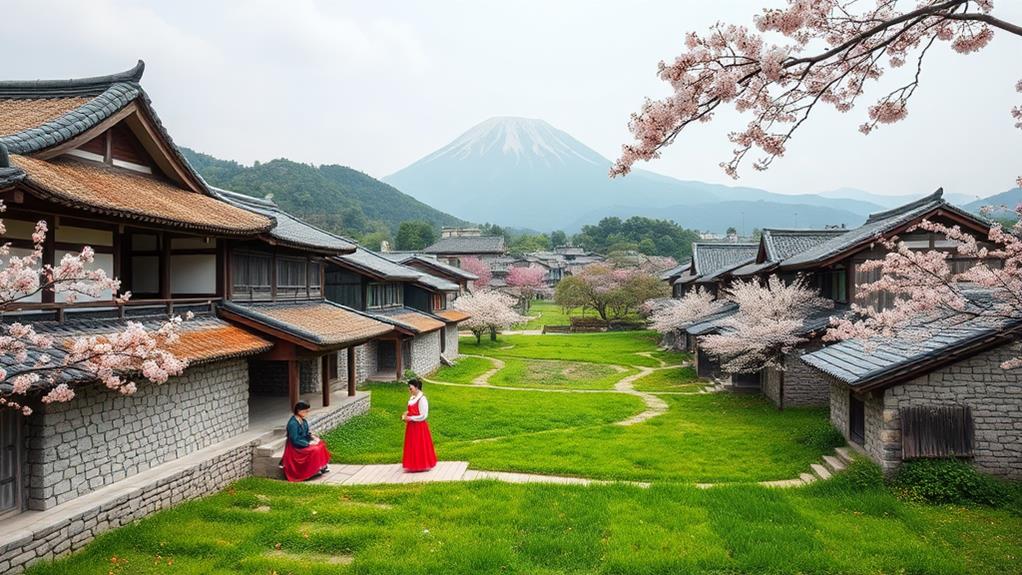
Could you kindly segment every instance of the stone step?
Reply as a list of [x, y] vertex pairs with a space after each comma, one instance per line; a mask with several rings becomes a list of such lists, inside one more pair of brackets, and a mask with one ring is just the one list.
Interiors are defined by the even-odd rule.
[[817, 479], [816, 476], [811, 473], [801, 473], [799, 477], [803, 483], [808, 484], [813, 482]]
[[834, 456], [824, 455], [823, 458], [824, 464], [832, 471], [836, 473], [841, 471], [846, 468], [846, 464], [839, 458]]
[[836, 456], [847, 464], [852, 462], [853, 458], [852, 453], [850, 448], [846, 447], [839, 447], [835, 449]]
[[814, 463], [810, 466], [814, 474], [821, 479], [825, 480], [830, 478], [833, 476], [828, 469], [822, 465]]

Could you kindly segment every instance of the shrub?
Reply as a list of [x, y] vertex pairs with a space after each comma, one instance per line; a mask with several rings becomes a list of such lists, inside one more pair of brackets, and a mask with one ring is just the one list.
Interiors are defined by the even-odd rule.
[[1008, 486], [993, 477], [981, 473], [966, 462], [956, 459], [923, 459], [905, 462], [899, 469], [892, 481], [892, 486], [898, 495], [907, 500], [940, 504], [961, 504], [970, 503], [995, 506], [1006, 504], [1009, 500], [1010, 492]]
[[823, 452], [830, 451], [837, 447], [845, 445], [845, 438], [841, 433], [827, 422], [821, 422], [821, 423], [805, 427], [797, 431], [796, 441]]

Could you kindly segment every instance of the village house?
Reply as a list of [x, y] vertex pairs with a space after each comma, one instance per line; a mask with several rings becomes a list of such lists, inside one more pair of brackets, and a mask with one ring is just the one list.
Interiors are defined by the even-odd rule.
[[671, 288], [671, 297], [676, 298], [682, 297], [682, 284], [676, 285], [674, 284], [680, 277], [691, 269], [691, 260], [661, 273], [659, 277], [661, 280], [666, 282]]
[[[253, 472], [253, 449], [285, 422], [297, 397], [313, 401], [312, 426], [323, 431], [369, 408], [369, 396], [349, 385], [337, 390], [335, 359], [360, 345], [395, 332], [395, 325], [324, 300], [325, 263], [329, 258], [357, 251], [354, 243], [299, 222], [272, 204], [209, 187], [183, 158], [157, 116], [140, 82], [145, 67], [141, 63], [125, 73], [79, 80], [0, 82], [0, 196], [8, 210], [2, 215], [14, 256], [32, 249], [31, 233], [35, 222], [45, 220], [49, 231], [44, 248], [44, 263], [54, 263], [87, 245], [96, 251], [95, 265], [123, 282], [121, 288], [134, 294], [128, 303], [115, 302], [112, 294], [67, 303], [57, 292], [44, 291], [6, 310], [2, 321], [31, 323], [37, 331], [59, 338], [108, 334], [123, 329], [129, 319], [155, 327], [173, 315], [195, 314], [170, 350], [191, 363], [183, 373], [161, 385], [143, 385], [131, 396], [74, 379], [77, 397], [72, 402], [43, 404], [30, 394], [31, 415], [4, 409], [0, 417], [0, 572], [18, 572], [31, 562], [72, 552], [100, 533], [186, 499], [205, 495]], [[31, 362], [48, 353], [58, 363], [65, 354], [60, 346], [29, 351]], [[12, 357], [1, 358], [8, 373], [19, 368]]]
[[725, 273], [736, 268], [752, 262], [756, 257], [760, 245], [755, 243], [712, 243], [694, 242], [692, 246], [692, 260], [690, 270], [681, 272], [673, 284], [676, 297], [683, 297], [689, 290], [701, 288], [717, 296], [723, 282]]
[[493, 259], [505, 256], [507, 252], [503, 236], [483, 236], [479, 228], [446, 228], [441, 229], [441, 238], [435, 243], [423, 249], [423, 253], [434, 256], [438, 259], [453, 266], [460, 266], [460, 258], [475, 257], [487, 264]]
[[1013, 479], [1022, 479], [1022, 371], [1002, 368], [1001, 363], [1019, 355], [1020, 320], [992, 323], [975, 318], [964, 318], [960, 322], [944, 326], [918, 339], [903, 338], [874, 343], [869, 349], [859, 340], [845, 340], [801, 357], [805, 364], [815, 371], [829, 391], [831, 422], [853, 446], [861, 449], [887, 473], [895, 472], [903, 461], [920, 458], [951, 457], [966, 459], [985, 472]]
[[[381, 252], [381, 255], [395, 262], [456, 284], [460, 287], [459, 294], [470, 292], [474, 281], [478, 279], [477, 275], [452, 265], [442, 262], [434, 256], [416, 253], [396, 252]], [[457, 295], [449, 297], [453, 300]]]
[[429, 375], [441, 366], [444, 352], [457, 356], [457, 324], [468, 317], [447, 308], [448, 295], [455, 296], [461, 289], [459, 285], [393, 261], [370, 250], [359, 247], [355, 252], [331, 258], [325, 285], [327, 299], [357, 311], [393, 327], [391, 334], [366, 343], [356, 354], [355, 359], [360, 365], [359, 378], [392, 381], [402, 379], [406, 369], [421, 375]]

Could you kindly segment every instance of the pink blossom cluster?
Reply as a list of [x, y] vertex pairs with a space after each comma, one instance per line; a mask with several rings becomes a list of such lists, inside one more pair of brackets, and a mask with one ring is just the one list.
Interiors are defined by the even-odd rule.
[[807, 286], [804, 278], [800, 277], [788, 284], [778, 277], [771, 275], [764, 284], [754, 281], [737, 281], [725, 292], [725, 298], [739, 305], [737, 312], [721, 321], [721, 333], [702, 336], [700, 343], [703, 350], [720, 359], [722, 369], [730, 373], [752, 373], [767, 367], [783, 369], [782, 356], [807, 340], [806, 336], [799, 333], [807, 317], [817, 310], [833, 307], [833, 302], [819, 296], [817, 291]]
[[650, 327], [659, 333], [664, 334], [674, 333], [686, 327], [695, 321], [719, 311], [726, 304], [724, 300], [715, 299], [713, 295], [701, 287], [687, 292], [681, 299], [670, 299], [653, 311], [650, 316]]
[[[858, 286], [862, 301], [852, 303], [854, 316], [833, 321], [824, 339], [830, 340], [861, 339], [870, 348], [887, 339], [895, 337], [925, 339], [947, 327], [968, 318], [993, 324], [1022, 317], [1022, 222], [1008, 230], [997, 224], [993, 225], [984, 242], [959, 227], [925, 220], [908, 231], [923, 230], [952, 243], [955, 247], [944, 250], [914, 250], [897, 238], [875, 240], [889, 251], [884, 258], [863, 263], [858, 268], [863, 271], [879, 271], [879, 279]], [[882, 308], [866, 303], [873, 294], [884, 294], [890, 303]], [[1014, 358], [1002, 366], [1006, 368], [1022, 365], [1022, 358]], [[953, 259], [961, 263], [957, 266], [952, 265]]]
[[537, 265], [531, 265], [526, 267], [522, 266], [511, 267], [507, 276], [506, 281], [509, 286], [516, 287], [523, 291], [532, 291], [542, 289], [545, 285], [546, 270], [542, 267]]
[[475, 275], [479, 278], [473, 281], [473, 287], [483, 289], [488, 287], [492, 279], [492, 272], [489, 266], [477, 257], [462, 257], [459, 264], [461, 269]]
[[453, 308], [464, 312], [472, 316], [461, 324], [479, 337], [487, 331], [497, 332], [528, 320], [515, 310], [516, 300], [511, 296], [493, 289], [482, 289], [469, 294], [464, 294], [453, 302]]
[[[18, 322], [0, 323], [0, 355], [13, 359], [17, 367], [0, 368], [0, 384], [6, 384], [10, 391], [0, 392], [0, 407], [19, 410], [27, 416], [33, 411], [26, 403], [27, 396], [35, 389], [47, 390], [40, 400], [44, 403], [63, 402], [74, 399], [74, 391], [66, 380], [96, 379], [126, 395], [136, 391], [136, 383], [124, 378], [126, 374], [137, 373], [150, 382], [161, 383], [171, 376], [181, 374], [187, 364], [164, 348], [175, 341], [182, 318], [175, 317], [154, 331], [132, 321], [120, 332], [98, 336], [76, 337], [58, 342], [48, 335], [37, 333], [33, 326]], [[10, 310], [30, 296], [48, 290], [71, 302], [81, 295], [95, 298], [118, 293], [119, 282], [90, 267], [94, 260], [94, 250], [85, 246], [79, 254], [66, 254], [58, 265], [42, 264], [43, 245], [48, 231], [45, 221], [39, 221], [32, 235], [34, 247], [28, 256], [11, 256], [9, 242], [0, 246], [0, 313]], [[130, 294], [117, 296], [118, 301], [125, 301]], [[63, 360], [57, 363], [50, 358], [63, 356]], [[0, 234], [6, 230], [0, 221]]]
[[[720, 106], [727, 105], [751, 117], [744, 130], [728, 135], [735, 147], [731, 160], [720, 165], [727, 174], [737, 178], [739, 167], [750, 152], [757, 149], [764, 154], [752, 164], [755, 169], [765, 169], [786, 151], [787, 143], [819, 102], [843, 112], [851, 111], [868, 83], [880, 80], [889, 68], [899, 68], [914, 59], [916, 72], [869, 107], [869, 119], [859, 130], [867, 134], [881, 124], [899, 121], [907, 116], [909, 100], [916, 89], [924, 57], [935, 41], [948, 42], [954, 51], [967, 55], [988, 46], [995, 26], [1019, 34], [1018, 27], [992, 17], [992, 0], [923, 0], [902, 10], [898, 0], [876, 0], [870, 7], [854, 0], [788, 0], [786, 8], [764, 10], [755, 20], [756, 32], [741, 26], [717, 23], [704, 35], [689, 33], [685, 38], [685, 50], [672, 61], [658, 64], [659, 77], [670, 86], [671, 94], [662, 100], [647, 100], [628, 124], [635, 142], [623, 146], [621, 155], [611, 170], [611, 176], [626, 175], [637, 161], [654, 159], [690, 124], [710, 121]], [[776, 34], [787, 40], [785, 44], [769, 44], [764, 34]], [[1012, 111], [1017, 121], [1022, 111]]]

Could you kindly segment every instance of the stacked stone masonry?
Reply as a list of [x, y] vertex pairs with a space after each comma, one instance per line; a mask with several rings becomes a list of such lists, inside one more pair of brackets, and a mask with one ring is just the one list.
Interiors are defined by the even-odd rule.
[[449, 359], [454, 359], [460, 355], [458, 324], [452, 324], [447, 326], [443, 329], [446, 340], [444, 355]]
[[440, 367], [440, 357], [441, 330], [418, 335], [414, 337], [411, 343], [411, 365], [407, 367], [418, 375], [423, 376], [430, 375]]
[[95, 386], [79, 388], [74, 402], [49, 404], [26, 421], [28, 505], [29, 509], [44, 510], [125, 478], [245, 432], [248, 427], [248, 372], [245, 360], [233, 360], [192, 368], [160, 385], [141, 386], [134, 395], [126, 396]]
[[[971, 461], [981, 471], [1014, 479], [1022, 479], [1022, 370], [1004, 370], [999, 366], [1002, 362], [1018, 354], [1017, 346], [1010, 344], [978, 354], [907, 382], [864, 397], [865, 415], [864, 451], [888, 473], [895, 471], [902, 461], [900, 409], [911, 406], [968, 405], [971, 409], [974, 427], [974, 456]], [[848, 438], [849, 388], [843, 383], [831, 380], [831, 421]]]
[[55, 559], [79, 550], [103, 532], [120, 527], [160, 510], [174, 506], [188, 500], [208, 495], [222, 489], [232, 482], [250, 476], [253, 444], [245, 443], [187, 468], [121, 494], [111, 501], [81, 511], [44, 530], [25, 533], [12, 540], [0, 542], [0, 573], [20, 573], [34, 561]]
[[[814, 351], [820, 346], [813, 346], [796, 350], [784, 357], [784, 374], [780, 370], [769, 368], [763, 382], [762, 390], [765, 396], [776, 405], [786, 407], [808, 407], [827, 406], [830, 400], [830, 385], [828, 380], [817, 370], [806, 364], [800, 359], [801, 355]], [[782, 390], [784, 395], [782, 404], [780, 395]]]
[[[369, 362], [367, 357], [369, 344], [365, 344], [355, 347], [356, 385], [365, 382], [370, 374], [369, 369]], [[338, 377], [341, 382], [347, 383], [347, 350], [341, 350], [338, 354]]]

